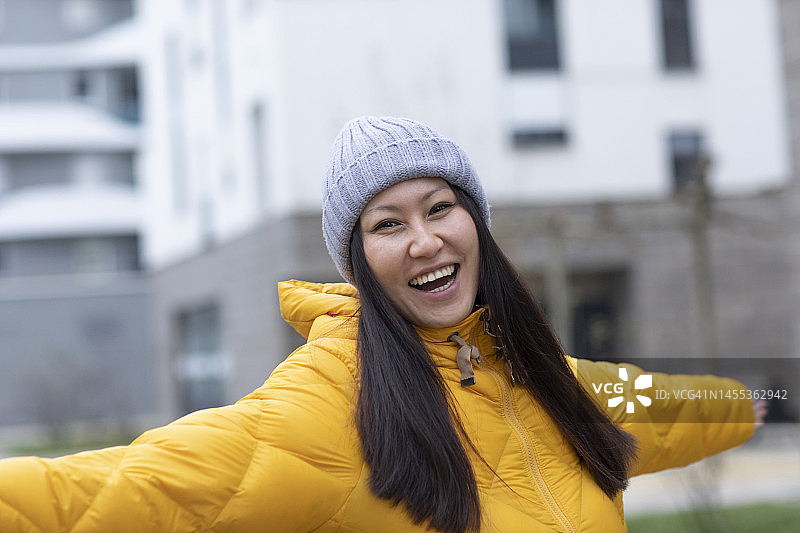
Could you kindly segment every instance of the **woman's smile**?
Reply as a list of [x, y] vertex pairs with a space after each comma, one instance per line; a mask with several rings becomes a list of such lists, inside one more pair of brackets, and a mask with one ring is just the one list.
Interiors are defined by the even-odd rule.
[[410, 286], [421, 291], [431, 293], [437, 293], [448, 289], [454, 284], [457, 273], [457, 264], [452, 264], [436, 270], [416, 277], [409, 282]]

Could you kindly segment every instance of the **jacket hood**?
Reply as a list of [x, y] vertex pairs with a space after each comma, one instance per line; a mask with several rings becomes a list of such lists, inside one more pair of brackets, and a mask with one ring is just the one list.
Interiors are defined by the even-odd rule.
[[[310, 341], [320, 337], [325, 333], [329, 336], [332, 328], [343, 326], [343, 319], [356, 317], [360, 306], [358, 291], [353, 285], [346, 283], [318, 283], [295, 280], [290, 280], [278, 283], [278, 289], [281, 313], [283, 317], [293, 328]], [[352, 321], [353, 327], [344, 329], [336, 335], [348, 338], [355, 338], [356, 321]]]

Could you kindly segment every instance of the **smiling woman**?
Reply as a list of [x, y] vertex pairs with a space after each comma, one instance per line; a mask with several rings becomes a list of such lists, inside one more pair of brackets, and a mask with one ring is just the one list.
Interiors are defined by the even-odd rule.
[[[622, 493], [632, 475], [684, 465], [744, 442], [763, 419], [764, 408], [743, 398], [712, 402], [702, 398], [676, 398], [627, 412], [623, 403], [606, 403], [593, 396], [593, 384], [614, 382], [623, 373], [635, 384], [643, 371], [633, 366], [577, 360], [565, 354], [541, 309], [491, 235], [489, 205], [472, 163], [458, 145], [421, 123], [410, 119], [363, 117], [347, 123], [335, 141], [325, 179], [322, 225], [326, 246], [345, 283], [284, 282], [279, 285], [282, 315], [309, 341], [283, 361], [262, 386], [232, 406], [199, 411], [141, 436], [130, 445], [55, 459], [22, 458], [0, 461], [0, 531], [145, 532], [167, 531], [466, 532], [625, 532]], [[651, 374], [653, 389], [740, 390], [743, 385], [724, 378]], [[694, 424], [669, 423], [689, 413]]]

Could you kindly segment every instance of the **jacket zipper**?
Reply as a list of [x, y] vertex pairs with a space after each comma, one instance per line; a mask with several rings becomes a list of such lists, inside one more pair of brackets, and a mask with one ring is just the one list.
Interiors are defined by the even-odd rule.
[[527, 462], [528, 470], [539, 492], [553, 515], [566, 533], [575, 533], [575, 529], [559, 506], [546, 484], [538, 465], [532, 444], [522, 424], [519, 420], [514, 409], [512, 397], [508, 385], [499, 372], [487, 365], [479, 364], [479, 368], [488, 371], [494, 378], [500, 388], [504, 414], [512, 429], [516, 434], [523, 448]]

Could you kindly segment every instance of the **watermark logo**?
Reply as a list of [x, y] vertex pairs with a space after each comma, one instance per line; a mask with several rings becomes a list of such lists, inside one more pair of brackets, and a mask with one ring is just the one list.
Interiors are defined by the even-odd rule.
[[610, 413], [613, 424], [623, 419], [627, 423], [752, 423], [753, 412], [750, 406], [751, 400], [765, 400], [770, 403], [769, 414], [771, 423], [778, 422], [797, 423], [800, 419], [800, 358], [767, 358], [759, 356], [750, 357], [716, 358], [675, 357], [671, 358], [641, 358], [616, 366], [587, 359], [577, 359], [577, 374], [582, 377], [581, 382], [589, 394], [594, 393], [599, 406]]
[[[619, 382], [617, 383], [592, 384], [595, 393], [599, 394], [601, 390], [608, 394], [616, 394], [618, 395], [608, 399], [608, 407], [616, 407], [626, 400], [623, 395], [624, 389], [623, 383]], [[641, 374], [634, 382], [634, 390], [644, 390], [652, 387], [652, 374]], [[638, 394], [635, 397], [643, 406], [647, 407], [651, 405], [652, 401], [650, 397]], [[622, 382], [628, 382], [629, 379], [626, 367], [619, 367], [619, 377]], [[635, 413], [635, 402], [631, 401], [627, 401], [626, 408], [627, 413]]]

